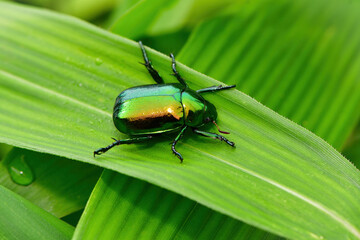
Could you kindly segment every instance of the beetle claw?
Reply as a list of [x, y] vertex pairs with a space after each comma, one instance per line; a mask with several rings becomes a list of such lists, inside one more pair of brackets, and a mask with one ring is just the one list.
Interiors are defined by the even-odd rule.
[[236, 148], [235, 143], [231, 141], [227, 140], [226, 143], [231, 146]]
[[174, 155], [178, 158], [179, 158], [181, 164], [183, 162], [183, 158], [181, 154], [175, 150], [174, 152], [173, 150]]
[[182, 162], [183, 164], [183, 158], [180, 153], [176, 152], [176, 154], [174, 151], [175, 156], [179, 158], [181, 164]]
[[93, 156], [95, 157], [97, 155], [101, 155], [103, 153], [102, 148], [99, 149], [93, 152]]
[[183, 158], [181, 154], [177, 151], [176, 150], [174, 144], [172, 147], [172, 151], [177, 158], [179, 158], [181, 164], [183, 162]]
[[112, 147], [108, 147], [113, 145], [114, 144], [110, 145], [109, 146], [104, 148], [100, 148], [96, 150], [93, 152], [95, 158], [95, 155], [101, 155], [101, 154], [106, 152]]

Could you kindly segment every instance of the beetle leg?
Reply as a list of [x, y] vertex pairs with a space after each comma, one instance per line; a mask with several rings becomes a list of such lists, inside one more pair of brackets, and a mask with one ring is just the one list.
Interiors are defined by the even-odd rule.
[[212, 92], [228, 89], [236, 87], [236, 85], [224, 86], [220, 85], [218, 86], [213, 86], [202, 89], [200, 89], [196, 91], [197, 93]]
[[146, 136], [142, 137], [137, 137], [129, 139], [125, 139], [119, 140], [113, 139], [116, 141], [106, 147], [97, 149], [97, 150], [93, 152], [95, 158], [95, 155], [99, 155], [106, 152], [115, 146], [123, 144], [130, 144], [142, 141], [147, 140], [153, 137], [151, 136]]
[[145, 66], [152, 77], [158, 84], [163, 84], [164, 82], [160, 75], [159, 75], [158, 71], [155, 70], [152, 66], [151, 62], [148, 58], [144, 47], [141, 41], [139, 41], [139, 43], [143, 56], [145, 63], [140, 63], [143, 64]]
[[187, 128], [187, 126], [185, 126], [180, 132], [175, 139], [172, 144], [172, 148], [171, 148], [173, 153], [179, 158], [181, 163], [183, 162], [183, 158], [180, 153], [176, 151], [175, 147], [176, 143], [180, 140], [183, 135], [183, 134]]
[[202, 136], [209, 137], [214, 139], [218, 139], [218, 140], [226, 142], [227, 144], [233, 147], [235, 147], [235, 143], [230, 141], [221, 135], [214, 133], [202, 131], [197, 129], [193, 129], [193, 131], [197, 134], [201, 135]]
[[188, 87], [185, 81], [178, 72], [176, 68], [176, 64], [174, 55], [171, 53], [170, 52], [170, 56], [172, 59], [172, 69], [174, 73], [173, 75], [176, 77], [179, 82], [183, 85], [184, 89], [186, 89]]

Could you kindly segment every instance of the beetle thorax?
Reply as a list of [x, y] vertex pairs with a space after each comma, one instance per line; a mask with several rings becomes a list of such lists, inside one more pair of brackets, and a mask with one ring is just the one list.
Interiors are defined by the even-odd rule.
[[213, 118], [215, 119], [211, 119], [211, 120], [215, 120], [217, 115], [215, 107], [201, 96], [199, 94], [192, 90], [187, 90], [182, 93], [182, 103], [184, 110], [185, 124], [192, 127], [199, 127], [207, 123], [210, 119], [209, 117]]

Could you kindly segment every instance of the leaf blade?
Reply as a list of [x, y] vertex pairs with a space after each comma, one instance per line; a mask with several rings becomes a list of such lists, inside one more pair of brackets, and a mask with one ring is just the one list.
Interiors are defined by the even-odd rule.
[[60, 220], [14, 193], [2, 186], [0, 186], [0, 195], [3, 202], [0, 206], [0, 237], [7, 239], [70, 239], [73, 233], [74, 229], [73, 227]]
[[278, 237], [257, 229], [256, 231], [250, 226], [223, 215], [215, 212], [188, 199], [160, 188], [148, 183], [135, 179], [107, 170], [105, 170], [94, 190], [74, 234], [73, 239], [93, 239], [99, 236], [109, 239], [123, 238], [128, 239], [175, 239], [179, 238], [184, 239], [207, 239], [211, 238], [222, 239], [242, 239], [247, 238], [256, 239], [280, 239]]
[[[23, 149], [13, 148], [8, 154], [3, 161], [0, 162], [0, 184], [10, 190], [20, 195], [36, 205], [51, 213], [59, 218], [67, 215], [79, 210], [83, 209], [92, 189], [100, 175], [100, 169], [93, 166], [83, 164], [55, 156], [30, 151]], [[8, 172], [9, 167], [14, 159], [21, 158], [27, 162], [35, 177], [35, 181], [28, 186], [22, 186], [13, 182]]]

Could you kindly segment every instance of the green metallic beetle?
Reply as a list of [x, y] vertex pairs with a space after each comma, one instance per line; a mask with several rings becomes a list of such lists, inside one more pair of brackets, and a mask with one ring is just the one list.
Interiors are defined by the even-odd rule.
[[[130, 144], [150, 139], [155, 135], [172, 132], [179, 132], [172, 144], [172, 151], [182, 162], [183, 158], [179, 152], [175, 149], [176, 144], [183, 135], [186, 129], [191, 128], [194, 133], [207, 137], [224, 141], [231, 146], [235, 148], [235, 144], [219, 134], [202, 131], [197, 128], [211, 122], [216, 125], [217, 112], [215, 106], [203, 98], [200, 94], [206, 92], [214, 92], [235, 87], [235, 85], [227, 86], [213, 86], [195, 91], [190, 89], [187, 85], [185, 81], [176, 70], [176, 65], [174, 55], [170, 54], [172, 61], [172, 70], [179, 83], [165, 84], [159, 74], [152, 66], [148, 58], [144, 47], [141, 41], [139, 43], [145, 63], [143, 64], [157, 84], [139, 86], [127, 89], [120, 93], [115, 102], [113, 114], [113, 121], [116, 128], [121, 132], [133, 137], [129, 139], [116, 140], [108, 146], [94, 151], [94, 156], [99, 155], [106, 152], [114, 146], [124, 144]], [[220, 131], [218, 127], [219, 132], [227, 134], [229, 132]]]

